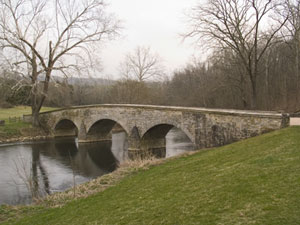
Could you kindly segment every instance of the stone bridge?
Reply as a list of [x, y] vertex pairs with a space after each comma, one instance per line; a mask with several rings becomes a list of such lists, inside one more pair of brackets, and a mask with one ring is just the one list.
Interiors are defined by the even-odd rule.
[[128, 147], [128, 151], [138, 151], [142, 149], [148, 149], [165, 148], [165, 137], [172, 127], [176, 127], [182, 130], [194, 145], [194, 149], [200, 149], [224, 145], [232, 142], [251, 137], [282, 128], [289, 125], [289, 117], [284, 114], [272, 112], [229, 110], [198, 108], [137, 105], [93, 105], [67, 108], [44, 113], [40, 113], [40, 119], [42, 126], [50, 132], [54, 137], [63, 136], [78, 136], [78, 142], [91, 142], [111, 139], [111, 133], [115, 130], [123, 130], [127, 133]]

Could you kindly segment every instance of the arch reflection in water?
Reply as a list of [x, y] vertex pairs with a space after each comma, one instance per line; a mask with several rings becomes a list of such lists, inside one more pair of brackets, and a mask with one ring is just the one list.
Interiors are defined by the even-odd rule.
[[[67, 189], [73, 187], [73, 174], [74, 172], [76, 185], [110, 172], [116, 169], [117, 165], [127, 157], [127, 136], [125, 132], [113, 132], [111, 142], [100, 142], [89, 144], [78, 144], [74, 138], [61, 138], [40, 143], [0, 146], [0, 204], [23, 204], [31, 202], [31, 194], [27, 189], [22, 180], [16, 171], [16, 165], [22, 169], [23, 165], [28, 175], [32, 174], [36, 181], [34, 191], [38, 192], [43, 195], [47, 193], [51, 193]], [[193, 145], [178, 128], [172, 128], [166, 136], [166, 158], [186, 151], [193, 150]]]
[[187, 135], [182, 131], [179, 128], [173, 127], [167, 134], [165, 138], [166, 138], [166, 158], [174, 156], [187, 152], [193, 151], [195, 150], [195, 146], [194, 145]]
[[[5, 146], [0, 146], [0, 204], [25, 204], [31, 202], [31, 196], [37, 195], [42, 196], [51, 193], [66, 190], [74, 185], [73, 177], [76, 185], [87, 181], [94, 178], [111, 172], [116, 169], [119, 162], [111, 152], [112, 142], [97, 143], [80, 145], [78, 146], [74, 139], [63, 139], [57, 139], [41, 143], [37, 143]], [[26, 181], [22, 178], [30, 176], [33, 183], [31, 188], [26, 187]]]
[[75, 175], [75, 184], [84, 182], [91, 179], [111, 172], [117, 168], [118, 161], [111, 152], [111, 141], [106, 142], [90, 143], [77, 145], [74, 139], [62, 139], [57, 139], [50, 144], [46, 143], [33, 146], [39, 149], [40, 154], [44, 157], [42, 161], [49, 162], [47, 165], [54, 163], [54, 168], [48, 166], [47, 169], [50, 170], [49, 175], [49, 181], [51, 189], [51, 192], [64, 190], [73, 186], [73, 179]]

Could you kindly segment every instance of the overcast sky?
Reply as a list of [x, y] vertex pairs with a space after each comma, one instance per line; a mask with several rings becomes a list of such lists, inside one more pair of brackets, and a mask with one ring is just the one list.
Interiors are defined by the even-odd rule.
[[172, 72], [175, 69], [185, 66], [186, 64], [193, 55], [197, 55], [197, 52], [192, 45], [191, 42], [186, 41], [183, 43], [179, 34], [185, 30], [186, 28], [184, 12], [196, 4], [197, 0], [110, 0], [106, 0], [109, 5], [109, 11], [113, 12], [122, 22], [124, 28], [122, 31], [122, 37], [115, 41], [107, 43], [102, 51], [101, 56], [103, 64], [103, 74], [109, 75], [113, 78], [118, 78], [119, 73], [118, 68], [120, 63], [124, 58], [125, 54], [133, 50], [138, 46], [144, 46], [149, 47], [161, 57], [168, 73]]

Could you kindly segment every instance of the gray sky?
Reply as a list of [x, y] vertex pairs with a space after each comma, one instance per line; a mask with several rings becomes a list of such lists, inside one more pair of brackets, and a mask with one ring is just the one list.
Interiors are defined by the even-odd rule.
[[118, 78], [119, 73], [118, 69], [120, 62], [124, 59], [124, 55], [138, 46], [143, 46], [150, 47], [152, 51], [158, 54], [163, 59], [163, 63], [168, 73], [170, 73], [175, 69], [183, 67], [190, 60], [193, 55], [197, 55], [197, 52], [189, 41], [182, 42], [182, 38], [178, 35], [186, 29], [184, 12], [193, 6], [194, 6], [197, 0], [126, 0], [106, 0], [109, 5], [109, 10], [114, 13], [122, 21], [123, 25], [122, 37], [115, 41], [107, 43], [101, 54], [104, 70], [104, 74], [112, 76], [112, 78]]

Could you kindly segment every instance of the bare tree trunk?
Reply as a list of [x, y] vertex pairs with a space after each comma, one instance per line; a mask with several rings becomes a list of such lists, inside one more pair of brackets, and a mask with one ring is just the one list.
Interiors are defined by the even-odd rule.
[[296, 40], [297, 44], [296, 42], [296, 57], [295, 62], [296, 60], [295, 64], [296, 74], [296, 103], [297, 105], [295, 109], [293, 110], [299, 110], [300, 108], [300, 104], [299, 102], [300, 98], [299, 81], [300, 83], [299, 74], [299, 53], [300, 43], [299, 43], [300, 41], [298, 37], [299, 36], [297, 32], [296, 37], [297, 37]]
[[285, 93], [284, 95], [285, 101], [284, 99], [285, 105], [285, 111], [289, 111], [289, 97], [288, 82], [288, 76], [283, 76], [284, 82], [284, 89]]
[[256, 88], [253, 84], [252, 89], [252, 100], [251, 109], [257, 109], [257, 97]]
[[243, 109], [248, 109], [249, 106], [248, 105], [246, 93], [245, 88], [246, 84], [245, 86], [245, 79], [243, 74], [241, 71], [240, 87], [241, 94], [241, 98], [243, 106]]
[[[256, 109], [257, 107], [257, 90], [256, 86], [257, 70], [257, 65], [254, 65], [254, 73], [253, 70], [249, 69], [248, 68], [248, 73], [250, 78], [251, 92], [251, 109]], [[251, 65], [250, 66], [251, 68]]]
[[264, 101], [265, 105], [264, 108], [267, 110], [271, 109], [270, 108], [270, 103], [269, 105], [270, 100], [269, 87], [269, 74], [270, 60], [270, 56], [271, 52], [268, 52], [270, 53], [266, 56], [265, 71], [265, 97], [264, 95], [265, 103]]
[[37, 110], [37, 107], [34, 107], [32, 110], [32, 124], [34, 127], [38, 127], [40, 126], [39, 117], [39, 110]]
[[38, 99], [38, 79], [37, 81], [38, 74], [37, 70], [36, 57], [34, 53], [33, 54], [31, 62], [32, 66], [31, 79], [32, 86], [31, 95], [31, 100], [32, 118], [32, 126], [37, 127], [40, 125], [38, 115], [39, 117]]

